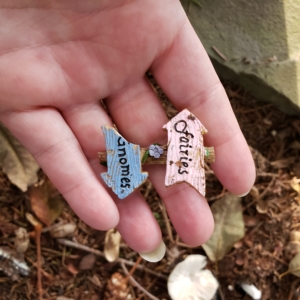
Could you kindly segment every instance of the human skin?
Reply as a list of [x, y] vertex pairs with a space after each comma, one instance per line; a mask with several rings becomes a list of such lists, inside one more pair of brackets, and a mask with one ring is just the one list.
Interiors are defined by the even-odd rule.
[[[187, 107], [208, 129], [204, 144], [215, 147], [216, 162], [211, 165], [219, 180], [231, 192], [238, 195], [248, 192], [254, 183], [255, 169], [247, 144], [241, 132], [225, 92], [200, 41], [191, 26], [179, 2], [174, 0], [153, 1], [91, 0], [87, 1], [73, 0], [50, 1], [32, 0], [0, 0], [0, 119], [31, 153], [80, 218], [89, 225], [101, 231], [117, 227], [127, 244], [133, 249], [141, 253], [153, 251], [161, 242], [161, 231], [145, 200], [138, 190], [121, 201], [107, 189], [99, 175], [106, 169], [98, 164], [97, 153], [106, 149], [101, 126], [113, 123], [100, 103], [100, 98], [104, 100], [112, 118], [121, 133], [128, 141], [146, 147], [153, 143], [166, 142], [166, 133], [161, 128], [168, 120], [160, 103], [145, 77], [145, 72], [149, 69], [171, 101], [179, 111]], [[206, 199], [184, 183], [167, 188], [164, 185], [165, 168], [161, 166], [146, 167], [151, 181], [163, 200], [173, 224], [182, 240], [189, 245], [196, 246], [205, 242], [211, 235], [213, 228], [213, 219]]]

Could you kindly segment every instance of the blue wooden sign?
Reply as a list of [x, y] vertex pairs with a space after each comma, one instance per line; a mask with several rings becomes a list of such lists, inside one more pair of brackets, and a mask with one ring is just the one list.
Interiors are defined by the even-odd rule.
[[127, 142], [114, 128], [107, 126], [102, 126], [102, 130], [105, 136], [107, 156], [107, 164], [108, 170], [106, 173], [102, 173], [101, 175], [106, 184], [111, 187], [113, 191], [120, 199], [124, 199], [126, 197], [142, 184], [148, 177], [148, 172], [141, 172], [140, 151], [140, 146]]

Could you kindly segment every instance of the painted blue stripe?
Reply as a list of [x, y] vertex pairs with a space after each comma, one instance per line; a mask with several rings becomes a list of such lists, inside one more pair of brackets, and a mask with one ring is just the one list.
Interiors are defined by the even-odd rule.
[[107, 156], [107, 160], [108, 172], [100, 174], [109, 187], [111, 187], [114, 192], [120, 199], [124, 199], [144, 182], [148, 176], [148, 172], [141, 172], [140, 151], [140, 146], [127, 142], [114, 128], [106, 126], [102, 126], [102, 129], [105, 136]]

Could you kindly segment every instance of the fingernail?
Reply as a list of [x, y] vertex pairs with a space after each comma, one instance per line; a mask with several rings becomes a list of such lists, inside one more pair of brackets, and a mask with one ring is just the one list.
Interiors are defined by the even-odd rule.
[[165, 243], [162, 240], [158, 247], [154, 250], [150, 252], [146, 253], [139, 253], [140, 256], [144, 259], [149, 262], [157, 262], [161, 260], [164, 256], [165, 255], [166, 247]]
[[247, 195], [248, 195], [251, 190], [249, 190], [249, 191], [241, 195], [236, 195], [239, 197], [243, 197]]

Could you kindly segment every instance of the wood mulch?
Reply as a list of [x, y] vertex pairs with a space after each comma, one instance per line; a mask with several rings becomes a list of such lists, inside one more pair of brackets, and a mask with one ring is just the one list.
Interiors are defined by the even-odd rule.
[[[241, 128], [251, 149], [257, 169], [257, 179], [250, 193], [242, 200], [246, 234], [217, 265], [209, 262], [208, 267], [215, 275], [221, 284], [215, 299], [225, 300], [251, 300], [240, 287], [240, 282], [250, 282], [262, 291], [262, 300], [272, 299], [299, 300], [300, 288], [300, 279], [293, 275], [287, 275], [279, 281], [279, 275], [287, 270], [289, 262], [296, 252], [290, 245], [290, 231], [300, 230], [300, 212], [295, 190], [291, 186], [291, 179], [300, 177], [300, 121], [298, 117], [286, 115], [268, 103], [258, 102], [242, 89], [225, 81], [224, 85]], [[139, 288], [124, 279], [126, 270], [130, 271], [134, 264], [138, 259], [138, 255], [121, 242], [120, 259], [113, 263], [107, 262], [102, 253], [104, 244], [105, 232], [96, 231], [80, 221], [66, 203], [59, 221], [75, 223], [77, 227], [73, 238], [67, 238], [76, 244], [85, 245], [89, 250], [64, 245], [47, 232], [41, 235], [42, 283], [44, 299], [113, 299], [112, 282], [112, 275], [117, 273], [123, 285], [122, 289], [130, 292], [132, 299], [151, 299]], [[201, 247], [191, 248], [181, 242], [172, 226], [168, 227], [169, 223], [159, 197], [149, 181], [141, 188], [163, 232], [163, 237], [168, 249], [164, 259], [158, 263], [154, 264], [142, 261], [132, 276], [142, 288], [158, 299], [170, 299], [167, 290], [167, 277], [176, 264], [189, 254], [206, 254]], [[30, 211], [29, 196], [12, 185], [0, 169], [0, 249], [6, 247], [14, 248], [14, 230], [22, 226], [30, 232], [34, 229], [26, 219], [25, 213]], [[37, 268], [32, 264], [37, 261], [35, 240], [31, 238], [29, 248], [25, 254], [25, 260], [31, 268], [31, 274], [16, 281], [0, 271], [0, 299], [38, 299], [37, 280]], [[221, 197], [225, 191], [207, 165], [207, 198], [210, 204]], [[169, 117], [175, 116], [176, 111], [159, 88], [155, 85], [156, 90]], [[93, 267], [84, 270], [83, 264], [89, 264]]]

